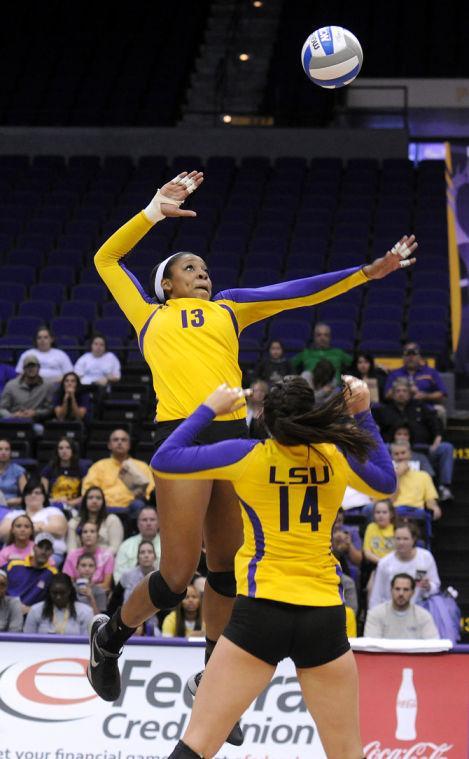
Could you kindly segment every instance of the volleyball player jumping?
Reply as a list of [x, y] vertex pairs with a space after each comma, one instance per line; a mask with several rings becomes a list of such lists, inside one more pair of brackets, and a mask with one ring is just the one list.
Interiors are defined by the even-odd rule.
[[[248, 325], [288, 309], [314, 305], [332, 298], [372, 279], [379, 279], [416, 261], [412, 255], [417, 246], [414, 236], [404, 236], [387, 254], [367, 265], [256, 289], [232, 289], [219, 294], [211, 301], [212, 286], [206, 262], [194, 253], [177, 252], [154, 268], [149, 296], [125, 266], [123, 259], [152, 228], [166, 217], [195, 217], [195, 211], [181, 209], [180, 205], [204, 181], [202, 172], [184, 172], [163, 186], [145, 209], [134, 217], [107, 240], [94, 257], [98, 272], [138, 334], [139, 346], [152, 372], [155, 393], [158, 399], [156, 441], [157, 447], [224, 380], [232, 387], [241, 385], [241, 372], [238, 362], [238, 336]], [[117, 659], [123, 645], [142, 621], [154, 615], [156, 609], [171, 609], [182, 599], [199, 561], [203, 536], [206, 545], [208, 572], [204, 603], [207, 638], [206, 662], [230, 616], [236, 592], [234, 557], [242, 541], [242, 526], [237, 499], [230, 483], [222, 480], [166, 480], [155, 476], [161, 540], [161, 560], [159, 570], [146, 577], [109, 621], [104, 614], [95, 619], [91, 631], [90, 681], [98, 695], [109, 701], [115, 700], [120, 692], [120, 680]], [[245, 404], [239, 408], [217, 416], [201, 434], [199, 442], [209, 443], [246, 437]], [[238, 744], [243, 740], [236, 728], [229, 741]]]
[[326, 755], [332, 759], [360, 759], [363, 755], [358, 716], [358, 694], [356, 666], [346, 634], [345, 611], [340, 586], [341, 567], [331, 550], [331, 531], [347, 484], [378, 499], [395, 491], [396, 479], [391, 459], [370, 412], [370, 394], [365, 381], [344, 376], [345, 390], [323, 405], [314, 406], [314, 392], [302, 378], [293, 378], [271, 388], [264, 402], [264, 421], [272, 437], [267, 440], [232, 440], [206, 446], [192, 445], [215, 416], [237, 410], [242, 405], [243, 391], [225, 387], [218, 388], [162, 445], [151, 461], [158, 477], [231, 481], [239, 499], [244, 527], [244, 542], [236, 557], [237, 598], [231, 618], [206, 668], [197, 691], [189, 727], [169, 759], [209, 758], [215, 756], [231, 726], [269, 683], [279, 661], [286, 657], [292, 657], [306, 704], [315, 721]]

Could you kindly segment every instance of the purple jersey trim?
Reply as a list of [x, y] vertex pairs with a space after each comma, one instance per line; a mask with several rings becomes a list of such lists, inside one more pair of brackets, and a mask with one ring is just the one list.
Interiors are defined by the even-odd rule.
[[351, 276], [359, 271], [361, 267], [354, 267], [349, 269], [326, 273], [310, 277], [257, 288], [230, 289], [216, 294], [214, 301], [221, 300], [230, 300], [239, 303], [259, 302], [296, 299], [313, 295], [326, 289]]
[[155, 300], [153, 299], [147, 294], [138, 280], [126, 267], [120, 260], [118, 264], [130, 279], [135, 286], [139, 292], [144, 301], [150, 304], [156, 304]]
[[155, 307], [155, 311], [152, 313], [150, 315], [146, 321], [140, 332], [138, 342], [139, 348], [143, 357], [143, 342], [147, 331], [151, 321], [159, 309]]
[[237, 336], [239, 336], [239, 326], [237, 320], [233, 311], [228, 305], [224, 304], [219, 304], [221, 308], [225, 309], [229, 314], [231, 318], [236, 335]]
[[351, 469], [368, 485], [375, 490], [384, 493], [392, 493], [396, 490], [397, 484], [396, 476], [391, 458], [387, 448], [383, 441], [379, 430], [369, 410], [354, 415], [358, 426], [369, 433], [374, 439], [377, 445], [369, 451], [368, 460], [363, 463], [359, 462], [352, 456], [347, 456], [347, 461]]
[[151, 459], [151, 467], [158, 471], [172, 473], [185, 473], [198, 472], [226, 466], [236, 463], [245, 457], [260, 441], [256, 440], [232, 439], [209, 445], [192, 445], [200, 431], [212, 421], [215, 415], [210, 408], [202, 404], [198, 409], [172, 432]]
[[254, 534], [255, 544], [255, 554], [250, 561], [248, 567], [248, 597], [255, 597], [257, 586], [255, 578], [258, 565], [264, 556], [265, 552], [265, 537], [262, 528], [261, 522], [255, 510], [240, 498], [240, 502], [246, 513], [252, 525]]

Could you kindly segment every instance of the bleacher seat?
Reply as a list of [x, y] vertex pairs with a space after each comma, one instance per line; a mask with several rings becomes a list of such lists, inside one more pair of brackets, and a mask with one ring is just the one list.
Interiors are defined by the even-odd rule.
[[55, 318], [51, 322], [51, 328], [54, 334], [60, 339], [64, 336], [75, 336], [79, 341], [83, 340], [88, 332], [88, 323], [84, 318], [79, 316], [69, 317], [60, 316]]
[[55, 316], [56, 310], [54, 302], [42, 300], [33, 300], [29, 301], [26, 301], [20, 304], [18, 311], [18, 317], [28, 317], [32, 316], [40, 319], [42, 323], [47, 323]]

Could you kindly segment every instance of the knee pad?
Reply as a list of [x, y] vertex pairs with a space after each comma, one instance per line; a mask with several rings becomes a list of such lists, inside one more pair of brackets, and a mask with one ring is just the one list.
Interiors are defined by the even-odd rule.
[[236, 597], [236, 581], [234, 571], [220, 572], [213, 572], [209, 570], [207, 576], [207, 582], [214, 591], [223, 596], [230, 597]]
[[186, 597], [186, 590], [180, 593], [173, 592], [167, 584], [159, 571], [155, 571], [150, 575], [148, 587], [150, 598], [154, 606], [158, 609], [166, 610], [174, 608], [181, 601]]

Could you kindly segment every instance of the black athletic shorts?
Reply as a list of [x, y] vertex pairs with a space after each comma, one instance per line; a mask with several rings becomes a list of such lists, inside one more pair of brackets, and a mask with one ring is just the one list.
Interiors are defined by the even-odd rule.
[[[212, 444], [225, 440], [248, 437], [248, 430], [245, 418], [240, 420], [213, 421], [203, 430], [195, 441], [197, 445]], [[156, 452], [161, 445], [178, 426], [185, 420], [183, 419], [179, 419], [160, 422], [157, 422], [154, 438]]]
[[346, 617], [344, 605], [321, 607], [301, 606], [264, 599], [251, 598], [239, 595], [236, 599], [230, 621], [222, 634], [233, 643], [254, 656], [274, 666], [284, 658], [290, 657], [297, 668], [307, 668], [320, 666], [334, 660], [347, 652], [350, 646], [346, 633]]

